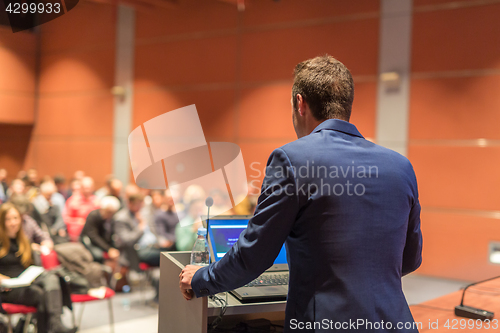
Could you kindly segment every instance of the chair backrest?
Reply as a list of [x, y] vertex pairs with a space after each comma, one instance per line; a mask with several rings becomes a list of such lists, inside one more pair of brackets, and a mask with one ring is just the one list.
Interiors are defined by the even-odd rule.
[[45, 255], [41, 254], [41, 259], [42, 265], [46, 270], [50, 270], [60, 265], [60, 263], [58, 259], [57, 254], [53, 249], [49, 254]]

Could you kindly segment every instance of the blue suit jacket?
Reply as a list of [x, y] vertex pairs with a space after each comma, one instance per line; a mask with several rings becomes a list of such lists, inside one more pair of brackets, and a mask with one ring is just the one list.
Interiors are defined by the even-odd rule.
[[197, 297], [234, 289], [249, 282], [271, 266], [282, 245], [286, 241], [290, 270], [289, 291], [286, 310], [285, 331], [324, 332], [341, 327], [343, 331], [370, 332], [419, 332], [413, 326], [413, 319], [402, 291], [401, 277], [417, 269], [421, 262], [422, 237], [420, 229], [420, 208], [415, 174], [408, 159], [397, 153], [365, 140], [353, 124], [340, 120], [330, 119], [320, 124], [311, 134], [275, 150], [269, 158], [261, 194], [255, 214], [231, 250], [218, 262], [197, 271], [192, 280], [192, 287]]

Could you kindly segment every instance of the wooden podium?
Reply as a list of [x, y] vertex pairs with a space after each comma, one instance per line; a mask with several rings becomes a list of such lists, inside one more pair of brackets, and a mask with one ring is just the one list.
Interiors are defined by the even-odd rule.
[[[160, 262], [160, 284], [159, 307], [159, 333], [206, 333], [210, 317], [217, 317], [221, 310], [220, 306], [213, 302], [209, 301], [207, 297], [197, 298], [187, 301], [184, 299], [179, 289], [179, 275], [181, 271], [190, 261], [190, 251], [180, 251], [178, 252], [165, 252], [161, 253]], [[286, 301], [245, 304], [243, 304], [236, 299], [231, 294], [227, 293], [228, 306], [225, 314], [222, 323], [232, 323], [236, 324], [241, 321], [260, 318], [264, 318], [274, 321], [282, 321], [285, 317], [285, 312]], [[225, 299], [227, 296], [220, 296]]]

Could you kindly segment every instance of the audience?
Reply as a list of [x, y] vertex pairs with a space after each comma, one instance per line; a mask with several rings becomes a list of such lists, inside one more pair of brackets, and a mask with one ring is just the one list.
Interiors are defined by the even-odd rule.
[[90, 177], [84, 177], [81, 181], [81, 189], [74, 192], [72, 196], [66, 201], [66, 210], [64, 216], [64, 220], [67, 227], [69, 236], [72, 241], [77, 241], [79, 238], [87, 217], [90, 212], [98, 208], [98, 203], [97, 199], [93, 193], [94, 189], [94, 180]]
[[[31, 169], [17, 173], [19, 177], [12, 181], [9, 188], [6, 179], [6, 171], [0, 170], [0, 203], [9, 200], [9, 205], [19, 216], [22, 236], [31, 244], [30, 252], [53, 250], [54, 244], [79, 241], [91, 252], [94, 261], [114, 266], [108, 259], [128, 268], [130, 282], [134, 282], [139, 276], [135, 273], [140, 272], [139, 263], [143, 262], [153, 267], [159, 267], [160, 252], [177, 250], [190, 251], [197, 237], [197, 229], [202, 226], [201, 216], [207, 213], [205, 204], [206, 194], [202, 187], [192, 185], [182, 191], [176, 187], [175, 191], [141, 189], [135, 185], [127, 185], [122, 193], [123, 183], [111, 175], [106, 178], [105, 185], [94, 193], [94, 181], [82, 171], [76, 171], [67, 190], [64, 176], [58, 175], [53, 178], [44, 176], [40, 185], [37, 170]], [[32, 304], [39, 308], [40, 313], [48, 313], [44, 306], [48, 302], [44, 295], [44, 282], [38, 282], [27, 288], [20, 300], [29, 293], [33, 294]], [[211, 213], [227, 211], [232, 213], [230, 201], [225, 192], [213, 191], [209, 195], [215, 200]], [[253, 195], [235, 209], [238, 213], [252, 214], [259, 189], [249, 192]], [[6, 256], [3, 244], [5, 240], [0, 235], [0, 265]], [[158, 301], [158, 277], [152, 282], [156, 290], [155, 300]], [[48, 331], [42, 322], [38, 332]], [[51, 315], [51, 325], [57, 325], [55, 317]], [[55, 288], [51, 283], [48, 288]], [[66, 332], [63, 327], [60, 332]]]
[[134, 190], [129, 185], [129, 193], [126, 200], [126, 207], [117, 212], [113, 218], [114, 241], [120, 251], [120, 264], [128, 267], [135, 272], [140, 272], [139, 265], [140, 260], [137, 252], [135, 246], [143, 235], [147, 225], [146, 220], [140, 216], [140, 211], [143, 206], [143, 195], [139, 192], [138, 188]]
[[[54, 195], [57, 194], [57, 189], [53, 181], [49, 180], [44, 182], [40, 185], [40, 193], [33, 201], [34, 207], [38, 214], [41, 218], [42, 226], [47, 229], [54, 243], [57, 244], [63, 243], [68, 241], [66, 226], [62, 217], [60, 205], [56, 205], [54, 202]], [[60, 199], [56, 196], [56, 200]]]
[[179, 222], [184, 216], [184, 212], [176, 213], [175, 207], [173, 198], [170, 190], [166, 190], [164, 198], [165, 210], [160, 210], [155, 216], [155, 227], [160, 248], [165, 249], [164, 251], [171, 251], [175, 249], [175, 240], [176, 242], [175, 231], [176, 227]]
[[54, 182], [57, 188], [57, 193], [61, 194], [63, 196], [64, 200], [67, 200], [69, 197], [68, 192], [69, 194], [66, 184], [66, 179], [63, 175], [59, 174], [54, 176]]
[[[42, 273], [29, 287], [23, 287], [2, 291], [0, 295], [3, 302], [10, 303], [19, 304], [36, 307], [39, 315], [37, 317], [37, 331], [40, 333], [63, 333], [76, 332], [76, 328], [70, 329], [66, 328], [62, 322], [61, 318], [63, 303], [63, 296], [59, 277], [53, 273], [49, 271]], [[28, 267], [33, 264], [33, 257], [29, 240], [23, 232], [21, 212], [11, 203], [5, 203], [0, 208], [0, 280], [8, 279], [17, 277]]]
[[52, 184], [51, 187], [53, 188], [53, 192], [50, 198], [52, 203], [58, 207], [59, 207], [59, 211], [63, 214], [65, 213], [65, 209], [66, 199], [62, 194], [58, 192], [58, 190], [57, 186], [52, 178], [48, 177], [40, 186], [40, 190], [43, 183], [48, 182]]
[[175, 231], [176, 249], [180, 251], [187, 251], [191, 250], [196, 240], [197, 236], [197, 230], [204, 225], [202, 225], [201, 215], [205, 212], [206, 207], [204, 201], [200, 199], [195, 199], [188, 204], [188, 213], [177, 225]]
[[67, 199], [73, 195], [73, 193], [75, 193], [79, 191], [81, 187], [81, 182], [85, 176], [85, 173], [81, 170], [77, 170], [79, 171], [75, 171], [73, 178], [71, 179], [70, 186], [69, 190], [68, 190], [66, 199]]
[[10, 197], [9, 202], [13, 204], [20, 213], [22, 217], [22, 225], [23, 231], [26, 236], [30, 242], [33, 250], [40, 251], [42, 246], [52, 251], [54, 245], [48, 232], [42, 230], [35, 220], [30, 216], [28, 214], [31, 204], [25, 196], [21, 194], [15, 194]]
[[96, 191], [95, 194], [99, 200], [103, 198], [105, 196], [113, 196], [117, 198], [120, 202], [122, 209], [124, 206], [123, 201], [121, 196], [123, 187], [123, 185], [121, 181], [113, 176], [114, 175], [108, 175], [106, 178], [105, 185]]
[[85, 225], [82, 231], [81, 236], [82, 241], [87, 248], [91, 253], [95, 261], [102, 263], [104, 262], [104, 253], [106, 252], [110, 259], [115, 260], [119, 257], [120, 251], [113, 247], [112, 236], [113, 230], [111, 220], [113, 216], [120, 208], [120, 203], [117, 198], [110, 196], [104, 196], [100, 202], [100, 208], [93, 211], [88, 214]]
[[12, 181], [10, 186], [7, 191], [8, 192], [7, 195], [9, 197], [15, 194], [25, 195], [25, 183], [22, 179], [18, 178], [17, 178]]
[[8, 188], [7, 179], [7, 173], [6, 169], [2, 168], [1, 170], [0, 168], [0, 203], [6, 202], [8, 199], [7, 192]]
[[137, 243], [136, 248], [140, 261], [152, 266], [159, 267], [159, 262], [160, 252], [161, 250], [158, 243], [155, 225], [155, 215], [162, 211], [162, 207], [164, 203], [163, 195], [163, 191], [159, 190], [152, 190], [149, 196], [144, 197], [144, 204], [139, 213], [141, 217], [145, 220], [146, 225], [144, 229], [144, 233]]

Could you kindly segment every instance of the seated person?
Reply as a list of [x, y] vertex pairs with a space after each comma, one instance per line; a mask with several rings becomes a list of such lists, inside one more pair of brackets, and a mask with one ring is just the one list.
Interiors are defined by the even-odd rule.
[[[76, 332], [76, 328], [70, 329], [66, 328], [61, 321], [63, 301], [59, 277], [51, 272], [44, 272], [29, 286], [4, 290], [0, 293], [0, 297], [4, 303], [10, 303], [36, 307], [38, 312], [37, 323], [39, 333], [71, 333]], [[13, 204], [9, 203], [5, 203], [0, 208], [0, 281], [6, 279], [17, 277], [28, 267], [33, 263], [32, 251], [29, 241], [25, 235], [21, 226], [22, 220], [21, 214]]]
[[[171, 194], [170, 190], [165, 190], [164, 203], [165, 201], [165, 210], [159, 210], [155, 215], [154, 221], [157, 234], [158, 241], [160, 248], [165, 249], [164, 251], [170, 251], [175, 250], [175, 231], [176, 227], [179, 222], [179, 217], [175, 207], [173, 198]], [[180, 213], [180, 218], [182, 219], [184, 214]]]
[[94, 189], [94, 180], [90, 177], [84, 177], [81, 182], [81, 186], [80, 190], [72, 195], [66, 202], [65, 213], [63, 217], [67, 227], [69, 236], [72, 241], [76, 241], [78, 240], [88, 215], [92, 211], [98, 208], [98, 201], [93, 193]]
[[100, 263], [104, 263], [104, 252], [107, 252], [109, 258], [113, 260], [117, 259], [120, 255], [120, 251], [113, 247], [112, 240], [112, 224], [111, 220], [113, 216], [120, 208], [120, 202], [115, 196], [104, 196], [100, 202], [100, 208], [92, 211], [88, 215], [81, 234], [81, 240], [83, 243], [92, 254], [94, 260]]
[[94, 193], [99, 200], [106, 196], [111, 196], [115, 197], [119, 200], [120, 204], [120, 209], [124, 207], [123, 201], [121, 195], [122, 190], [123, 186], [121, 181], [113, 176], [114, 175], [111, 175], [107, 177], [105, 185]]
[[139, 240], [136, 247], [140, 262], [144, 262], [150, 266], [159, 267], [160, 259], [160, 252], [171, 250], [172, 243], [165, 243], [159, 244], [157, 237], [155, 222], [156, 215], [162, 212], [162, 207], [164, 204], [164, 200], [163, 191], [159, 190], [152, 190], [149, 197], [144, 198], [144, 202], [148, 201], [140, 211], [140, 216], [145, 220], [146, 224], [143, 235]]
[[199, 228], [203, 226], [202, 223], [201, 216], [206, 208], [203, 201], [204, 200], [196, 199], [189, 203], [187, 210], [188, 212], [187, 216], [180, 220], [175, 229], [176, 243], [176, 247], [178, 251], [191, 251], [197, 238], [197, 232]]
[[113, 226], [114, 234], [113, 238], [116, 245], [120, 252], [120, 265], [127, 266], [133, 271], [140, 272], [139, 265], [140, 260], [136, 250], [136, 245], [142, 237], [147, 226], [147, 222], [139, 213], [143, 205], [143, 196], [137, 188], [137, 191], [131, 191], [126, 200], [126, 207], [117, 212], [113, 217]]
[[49, 250], [52, 250], [54, 245], [49, 234], [41, 229], [35, 220], [27, 214], [30, 206], [29, 200], [23, 195], [19, 194], [15, 194], [10, 197], [9, 202], [11, 202], [22, 215], [22, 226], [24, 233], [30, 242], [33, 250], [39, 251], [41, 247], [45, 247]]
[[66, 227], [59, 206], [54, 204], [52, 199], [57, 189], [53, 181], [49, 180], [44, 182], [40, 185], [40, 193], [33, 201], [34, 208], [38, 213], [41, 219], [42, 227], [48, 231], [54, 243], [57, 244], [63, 243], [69, 241], [67, 234]]

